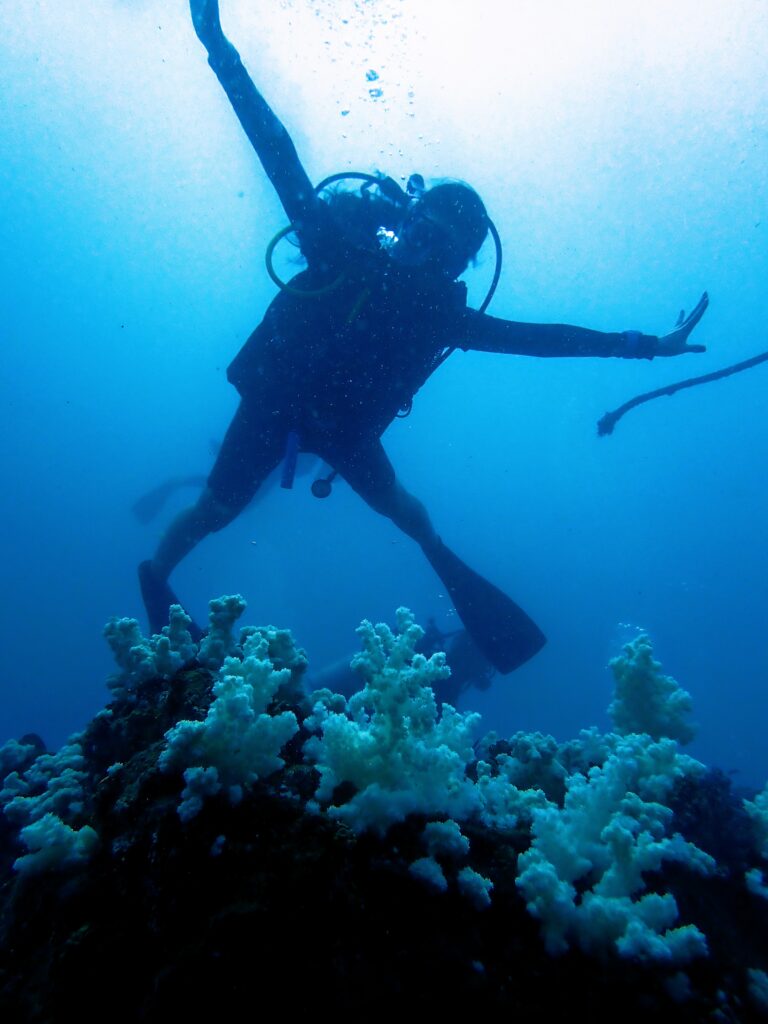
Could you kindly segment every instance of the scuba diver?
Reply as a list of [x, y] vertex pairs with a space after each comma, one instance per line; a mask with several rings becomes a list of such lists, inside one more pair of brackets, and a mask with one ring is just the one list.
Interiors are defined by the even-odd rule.
[[[476, 256], [489, 233], [497, 244], [496, 282], [501, 267], [499, 237], [478, 194], [466, 184], [450, 181], [426, 188], [419, 175], [412, 176], [407, 191], [382, 175], [337, 175], [332, 178], [363, 178], [361, 190], [327, 192], [328, 180], [313, 188], [288, 132], [260, 94], [220, 26], [218, 0], [190, 0], [192, 21], [210, 63], [283, 206], [293, 234], [307, 266], [285, 284], [272, 269], [270, 244], [267, 266], [279, 289], [261, 321], [227, 370], [241, 400], [199, 500], [172, 521], [152, 558], [139, 567], [140, 584], [151, 628], [157, 632], [168, 622], [168, 606], [177, 601], [167, 580], [176, 566], [203, 538], [231, 523], [249, 503], [267, 476], [283, 462], [283, 486], [289, 486], [298, 452], [311, 452], [324, 461], [373, 509], [387, 517], [418, 544], [447, 591], [470, 638], [498, 673], [509, 673], [535, 655], [546, 641], [543, 633], [524, 610], [498, 588], [466, 565], [439, 537], [423, 504], [401, 486], [380, 438], [444, 358], [456, 348], [517, 355], [643, 358], [704, 351], [687, 339], [708, 306], [707, 296], [667, 335], [659, 337], [635, 331], [608, 333], [567, 325], [518, 323], [485, 314], [491, 292], [478, 310], [466, 307], [466, 286], [457, 280]], [[330, 479], [321, 481], [317, 494], [327, 494]]]

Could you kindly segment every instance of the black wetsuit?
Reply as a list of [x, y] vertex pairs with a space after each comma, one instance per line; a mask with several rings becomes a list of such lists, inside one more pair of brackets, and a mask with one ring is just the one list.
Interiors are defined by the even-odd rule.
[[383, 254], [360, 252], [345, 262], [326, 259], [330, 245], [325, 248], [322, 270], [311, 267], [291, 281], [292, 289], [319, 289], [343, 275], [339, 285], [319, 295], [304, 297], [284, 290], [275, 297], [262, 321], [228, 369], [228, 378], [239, 390], [242, 402], [208, 483], [222, 501], [246, 504], [261, 480], [280, 461], [289, 431], [297, 432], [302, 449], [316, 453], [357, 486], [360, 473], [372, 484], [375, 471], [384, 469], [379, 437], [429, 376], [442, 350], [461, 341], [460, 323], [465, 304], [465, 287], [455, 282], [435, 280], [393, 263]]
[[[395, 477], [378, 439], [431, 373], [438, 355], [447, 347], [536, 356], [612, 356], [629, 354], [623, 335], [561, 325], [515, 323], [467, 309], [465, 285], [402, 266], [377, 251], [374, 237], [367, 250], [350, 246], [326, 204], [316, 198], [288, 134], [256, 88], [230, 44], [208, 57], [297, 232], [308, 267], [290, 283], [298, 289], [322, 290], [342, 276], [341, 284], [311, 298], [281, 291], [271, 303], [264, 318], [229, 368], [228, 377], [241, 394], [242, 404], [226, 436], [208, 483], [219, 501], [233, 508], [243, 508], [283, 455], [288, 432], [297, 431], [302, 448], [321, 456], [369, 501], [377, 490]], [[657, 340], [650, 336], [630, 354], [651, 357]]]
[[[571, 326], [516, 323], [467, 309], [465, 286], [424, 266], [408, 268], [377, 249], [375, 226], [361, 239], [355, 225], [338, 219], [345, 206], [318, 199], [286, 130], [254, 86], [232, 45], [217, 39], [208, 57], [293, 226], [308, 266], [271, 303], [264, 318], [231, 365], [227, 375], [242, 397], [207, 484], [218, 502], [234, 515], [249, 502], [263, 480], [281, 461], [289, 434], [297, 433], [301, 449], [315, 453], [332, 466], [372, 508], [391, 515], [397, 479], [379, 438], [432, 372], [446, 347], [538, 356], [653, 356], [658, 339], [633, 333], [631, 347], [621, 333], [604, 333]], [[507, 672], [532, 656], [545, 641], [542, 632], [510, 598], [470, 569], [434, 535], [422, 549], [444, 583], [465, 626], [483, 652], [499, 671]], [[294, 294], [293, 288], [316, 292], [313, 296]], [[396, 221], [380, 225], [396, 229]]]

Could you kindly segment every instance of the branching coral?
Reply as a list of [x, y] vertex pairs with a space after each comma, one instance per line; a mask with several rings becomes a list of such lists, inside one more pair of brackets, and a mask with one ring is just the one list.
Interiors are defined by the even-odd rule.
[[672, 929], [678, 910], [672, 895], [651, 893], [635, 898], [645, 887], [643, 873], [657, 870], [665, 860], [676, 860], [703, 874], [714, 870], [715, 860], [677, 835], [668, 835], [673, 813], [662, 803], [677, 777], [688, 771], [700, 771], [699, 763], [677, 754], [673, 742], [650, 743], [647, 736], [628, 736], [621, 741], [602, 767], [593, 767], [586, 776], [576, 772], [568, 778], [564, 807], [551, 805], [533, 812], [533, 845], [519, 858], [517, 883], [533, 915], [541, 920], [546, 944], [552, 953], [563, 952], [575, 939], [587, 952], [603, 952], [613, 947], [624, 955], [681, 962], [707, 951], [705, 937], [693, 926]]
[[[272, 773], [284, 764], [279, 751], [298, 730], [297, 718], [290, 710], [271, 715], [268, 709], [281, 687], [291, 685], [292, 667], [276, 668], [270, 654], [270, 643], [274, 642], [276, 631], [268, 627], [247, 631], [241, 656], [228, 656], [219, 670], [213, 688], [213, 700], [203, 721], [181, 720], [167, 735], [167, 745], [160, 758], [160, 767], [166, 771], [183, 768], [186, 783], [179, 812], [184, 820], [198, 813], [204, 798], [224, 789], [234, 803], [242, 797], [243, 788]], [[286, 637], [281, 632], [279, 642], [285, 649]], [[293, 662], [300, 657], [294, 650]]]
[[[358, 630], [364, 649], [353, 661], [353, 668], [361, 674], [364, 684], [362, 691], [349, 699], [344, 711], [330, 710], [318, 694], [315, 698], [315, 718], [322, 734], [308, 741], [305, 749], [321, 774], [316, 799], [329, 806], [327, 812], [359, 832], [370, 827], [381, 832], [411, 812], [465, 819], [480, 808], [480, 796], [465, 770], [474, 757], [472, 739], [480, 716], [476, 714], [462, 714], [446, 704], [439, 715], [431, 685], [450, 674], [442, 652], [426, 658], [414, 650], [423, 633], [409, 610], [402, 608], [397, 611], [397, 631], [365, 621]], [[353, 797], [341, 805], [333, 804], [334, 790], [343, 782], [356, 787]]]
[[641, 635], [624, 647], [623, 653], [610, 662], [615, 682], [615, 696], [608, 709], [616, 732], [623, 735], [633, 733], [646, 733], [656, 740], [666, 736], [684, 744], [693, 738], [694, 730], [688, 720], [692, 707], [691, 697], [673, 678], [662, 673], [660, 663], [653, 658], [653, 649], [648, 635]]

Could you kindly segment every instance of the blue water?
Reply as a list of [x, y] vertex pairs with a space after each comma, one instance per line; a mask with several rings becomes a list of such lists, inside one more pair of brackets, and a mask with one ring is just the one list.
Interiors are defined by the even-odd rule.
[[[709, 351], [672, 361], [554, 360], [455, 353], [419, 394], [411, 417], [393, 424], [384, 441], [404, 483], [425, 501], [442, 536], [463, 558], [509, 592], [544, 628], [550, 644], [531, 664], [465, 701], [501, 734], [535, 728], [566, 739], [590, 724], [605, 726], [612, 685], [605, 664], [638, 629], [648, 630], [664, 668], [692, 693], [699, 730], [689, 752], [755, 786], [768, 776], [767, 544], [765, 463], [767, 366], [630, 412], [611, 438], [596, 438], [596, 419], [638, 392], [734, 363], [768, 347], [767, 73], [768, 18], [761, 2], [590, 5], [480, 2], [470, 27], [453, 12], [411, 2], [283, 2], [254, 16], [251, 3], [223, 0], [222, 17], [259, 86], [286, 123], [314, 180], [341, 168], [460, 177], [478, 188], [503, 237], [506, 267], [490, 312], [510, 318], [662, 333], [708, 289], [712, 305], [693, 338]], [[194, 492], [180, 493], [156, 523], [142, 527], [130, 512], [134, 500], [168, 476], [205, 472], [237, 402], [224, 372], [273, 294], [262, 251], [285, 219], [192, 33], [184, 3], [114, 0], [95, 7], [31, 0], [2, 17], [1, 297], [2, 574], [0, 740], [35, 730], [54, 748], [104, 705], [111, 660], [100, 629], [112, 614], [143, 616], [134, 568], [152, 553], [163, 524]], [[451, 628], [457, 618], [418, 549], [341, 485], [322, 503], [300, 479], [292, 492], [273, 490], [229, 528], [205, 542], [177, 571], [172, 583], [199, 620], [210, 597], [240, 591], [250, 603], [245, 620], [289, 626], [318, 667], [355, 650], [354, 628], [362, 617], [391, 620], [400, 603]], [[490, 245], [467, 278], [479, 303], [494, 268]]]

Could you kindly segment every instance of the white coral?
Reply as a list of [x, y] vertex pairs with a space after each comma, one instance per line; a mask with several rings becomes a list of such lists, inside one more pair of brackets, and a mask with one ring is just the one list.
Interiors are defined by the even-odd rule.
[[660, 663], [654, 659], [651, 641], [647, 635], [641, 635], [624, 647], [622, 654], [610, 662], [615, 681], [615, 696], [608, 709], [616, 732], [621, 734], [648, 733], [655, 741], [665, 736], [684, 744], [693, 738], [694, 730], [688, 719], [692, 709], [692, 697], [673, 678], [662, 673]]
[[186, 819], [198, 812], [205, 796], [209, 796], [224, 788], [233, 802], [239, 800], [245, 787], [279, 769], [285, 763], [279, 754], [283, 746], [299, 730], [295, 715], [287, 710], [273, 716], [267, 709], [280, 687], [291, 680], [291, 668], [276, 669], [269, 655], [270, 634], [268, 630], [253, 630], [246, 638], [241, 657], [227, 657], [219, 671], [213, 689], [213, 700], [203, 721], [182, 720], [166, 734], [167, 745], [159, 760], [162, 770], [185, 769], [186, 789], [182, 795], [181, 816]]
[[465, 770], [474, 757], [472, 738], [479, 718], [478, 714], [462, 714], [445, 704], [439, 716], [432, 685], [450, 674], [442, 652], [426, 658], [415, 651], [423, 632], [408, 609], [397, 610], [397, 631], [365, 621], [358, 630], [364, 649], [351, 663], [364, 679], [365, 687], [348, 701], [345, 714], [317, 702], [314, 716], [322, 735], [309, 740], [305, 748], [321, 774], [316, 796], [321, 803], [330, 801], [337, 786], [344, 781], [352, 784], [357, 791], [344, 805], [328, 807], [328, 813], [359, 831], [370, 828], [383, 832], [392, 824], [414, 812], [464, 819], [480, 809], [480, 795]]
[[[694, 927], [673, 928], [678, 909], [672, 895], [646, 894], [636, 898], [645, 886], [643, 873], [657, 870], [665, 860], [675, 860], [700, 873], [711, 873], [716, 865], [711, 857], [678, 835], [668, 835], [672, 812], [661, 803], [678, 777], [703, 767], [691, 759], [678, 754], [672, 741], [653, 743], [648, 736], [623, 737], [602, 767], [593, 767], [586, 776], [576, 773], [568, 778], [564, 807], [553, 804], [533, 811], [533, 843], [519, 858], [517, 883], [532, 914], [540, 920], [548, 949], [553, 953], [563, 952], [575, 939], [586, 952], [602, 952], [614, 947], [623, 955], [680, 962], [706, 952], [706, 938]], [[588, 889], [579, 900], [577, 886]]]

